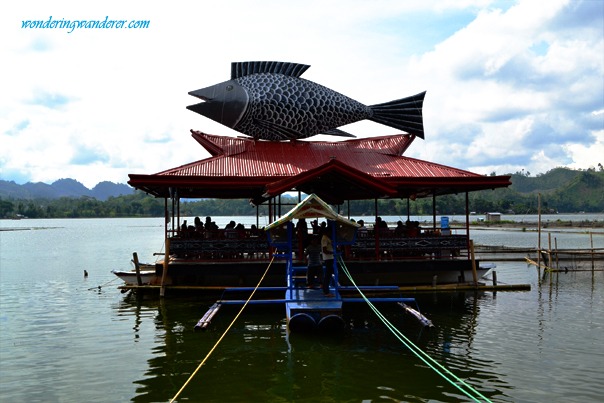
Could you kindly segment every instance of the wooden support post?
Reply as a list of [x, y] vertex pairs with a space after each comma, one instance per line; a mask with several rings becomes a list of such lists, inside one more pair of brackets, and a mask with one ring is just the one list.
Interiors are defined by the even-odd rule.
[[551, 237], [551, 233], [548, 233], [548, 267], [551, 271], [552, 267], [552, 254]]
[[374, 227], [375, 251], [375, 256], [376, 260], [381, 260], [380, 235], [380, 228], [378, 228], [377, 223], [378, 225], [377, 218], [379, 214], [378, 209], [378, 200], [376, 197], [374, 200], [374, 210], [375, 214]]
[[161, 283], [160, 294], [161, 297], [164, 297], [165, 293], [165, 282], [166, 280], [169, 263], [170, 255], [170, 238], [166, 238], [165, 243], [165, 252], [163, 266]]
[[470, 215], [469, 206], [469, 194], [466, 190], [465, 197], [465, 215], [466, 231], [466, 235], [467, 239], [470, 239], [470, 224], [469, 213]]
[[168, 209], [167, 198], [164, 198], [164, 239], [168, 237], [168, 224], [170, 221], [170, 219]]
[[541, 260], [540, 262], [541, 256], [540, 257], [541, 251], [541, 195], [542, 194], [538, 193], [538, 236], [537, 257], [537, 265], [538, 271], [540, 271], [541, 265]]
[[554, 237], [554, 254], [555, 260], [556, 270], [559, 270], [559, 260], [557, 243], [557, 239], [558, 238]]
[[540, 254], [543, 263], [540, 264], [539, 268], [543, 267], [544, 270], [543, 273], [542, 279], [545, 280], [547, 273], [551, 271], [549, 265], [548, 267], [546, 262], [549, 260], [549, 259], [547, 251], [543, 250], [542, 249]]
[[473, 240], [469, 240], [471, 258], [471, 262], [473, 279], [474, 284], [476, 285], [478, 284], [477, 271], [476, 264], [474, 247]]
[[134, 252], [133, 255], [133, 261], [135, 268], [137, 282], [138, 286], [142, 286], [142, 281], [140, 273], [140, 266], [138, 256], [136, 252]]
[[492, 272], [492, 276], [493, 286], [496, 287], [497, 285], [497, 272], [493, 270]]
[[594, 252], [593, 238], [593, 234], [590, 230], [590, 237], [591, 255], [591, 264], [592, 272], [595, 271], [595, 262], [594, 257], [595, 259]]
[[434, 192], [432, 195], [432, 204], [433, 212], [432, 210], [433, 216], [433, 226], [432, 230], [435, 231], [436, 229], [436, 195]]

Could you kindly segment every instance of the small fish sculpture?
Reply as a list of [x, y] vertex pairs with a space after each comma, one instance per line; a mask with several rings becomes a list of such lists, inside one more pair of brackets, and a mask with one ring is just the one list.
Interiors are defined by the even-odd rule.
[[337, 127], [367, 119], [424, 138], [422, 111], [425, 92], [405, 98], [385, 103], [368, 106], [323, 86], [299, 77], [311, 66], [293, 63], [265, 61], [267, 62], [232, 62], [230, 80], [188, 93], [204, 101], [186, 108], [253, 138], [276, 141], [303, 139], [319, 134], [325, 134], [349, 137], [356, 137], [339, 129]]

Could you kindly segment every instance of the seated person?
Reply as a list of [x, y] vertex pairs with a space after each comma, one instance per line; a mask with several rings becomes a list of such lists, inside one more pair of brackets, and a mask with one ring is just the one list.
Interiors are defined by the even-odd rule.
[[397, 225], [394, 231], [395, 235], [399, 237], [405, 236], [407, 230], [402, 221], [398, 220], [400, 221], [397, 221]]

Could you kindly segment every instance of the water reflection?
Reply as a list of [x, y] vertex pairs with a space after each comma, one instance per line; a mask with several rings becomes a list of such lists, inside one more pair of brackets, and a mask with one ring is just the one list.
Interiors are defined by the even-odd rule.
[[[206, 333], [194, 333], [193, 326], [213, 302], [190, 298], [167, 299], [161, 303], [155, 296], [141, 299], [117, 291], [110, 270], [121, 267], [134, 250], [141, 256], [151, 256], [164, 233], [161, 221], [155, 231], [141, 231], [138, 223], [157, 223], [157, 219], [118, 219], [108, 220], [22, 220], [23, 226], [62, 227], [36, 231], [2, 231], [0, 261], [0, 393], [3, 401], [168, 401], [189, 377], [234, 317], [236, 312], [222, 309]], [[384, 313], [406, 336], [436, 359], [466, 378], [494, 401], [539, 402], [552, 395], [559, 401], [600, 402], [604, 373], [601, 369], [604, 356], [604, 272], [568, 272], [547, 276], [516, 262], [497, 262], [499, 283], [532, 284], [531, 292], [498, 292], [496, 297], [492, 294], [439, 294], [418, 296], [420, 309], [438, 326], [428, 333], [394, 307]], [[278, 307], [245, 312], [183, 394], [181, 401], [433, 401], [469, 401], [408, 351], [383, 326], [370, 311], [350, 314], [351, 330], [338, 340], [291, 336], [287, 345], [282, 308]], [[473, 232], [481, 243], [489, 245], [536, 245], [536, 234], [484, 230]], [[569, 234], [557, 247], [591, 247], [588, 234]], [[594, 236], [594, 248], [603, 248], [604, 236]], [[83, 279], [83, 269], [88, 269], [90, 277]]]
[[[355, 309], [344, 312], [350, 329], [340, 337], [287, 333], [282, 307], [253, 307], [241, 316], [182, 394], [179, 400], [228, 401], [314, 401], [324, 399], [340, 400], [447, 401], [454, 399], [464, 400], [459, 391], [429, 368], [401, 344], [369, 309], [355, 304]], [[138, 343], [152, 325], [153, 341], [143, 347], [151, 351], [144, 376], [134, 382], [135, 391], [131, 401], [168, 401], [174, 396], [213, 347], [236, 314], [238, 308], [224, 306], [206, 332], [195, 332], [193, 328], [198, 319], [213, 302], [197, 298], [163, 299], [141, 298], [129, 293], [115, 307], [117, 319], [129, 318], [132, 322], [133, 344]], [[417, 297], [423, 312], [438, 326], [428, 332], [395, 306], [379, 306], [384, 315], [412, 341], [439, 362], [494, 401], [511, 401], [506, 394], [511, 387], [504, 381], [506, 375], [497, 372], [498, 362], [480, 357], [480, 349], [475, 346], [476, 340], [482, 338], [479, 317], [482, 308], [495, 302], [490, 294], [459, 293], [426, 295]]]
[[[481, 310], [486, 309], [486, 315], [490, 315], [493, 308], [496, 304], [496, 293], [468, 292], [435, 294], [420, 299], [420, 305], [424, 313], [430, 311], [431, 319], [437, 325], [431, 332], [422, 347], [428, 354], [484, 395], [495, 401], [512, 401], [508, 394], [512, 387], [505, 380], [505, 374], [501, 372], [501, 363], [487, 357], [483, 348], [484, 345], [493, 345], [498, 342], [499, 335], [495, 334], [481, 323]], [[443, 392], [448, 396], [455, 396], [464, 401], [464, 398], [459, 396], [459, 391], [455, 390], [453, 395]]]

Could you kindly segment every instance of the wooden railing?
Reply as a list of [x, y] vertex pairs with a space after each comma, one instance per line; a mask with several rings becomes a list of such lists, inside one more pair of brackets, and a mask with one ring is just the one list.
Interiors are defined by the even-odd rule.
[[423, 258], [446, 258], [463, 256], [467, 256], [468, 238], [466, 235], [422, 235], [415, 237], [392, 236], [377, 238], [377, 248], [375, 234], [367, 234], [367, 236], [359, 236], [356, 241], [350, 248], [348, 258], [368, 258], [372, 257], [379, 258], [385, 257], [394, 258], [414, 257]]
[[[398, 236], [391, 233], [387, 236], [379, 233], [377, 240], [372, 230], [365, 233], [359, 233], [355, 243], [344, 248], [344, 259], [371, 260], [389, 258], [408, 258], [435, 259], [467, 256], [468, 240], [467, 235], [437, 235], [429, 233], [414, 237]], [[210, 260], [221, 259], [225, 260], [252, 259], [267, 259], [270, 249], [266, 236], [263, 234], [259, 236], [249, 236], [241, 232], [238, 236], [221, 236], [214, 238], [176, 237], [171, 238], [170, 249], [171, 255], [180, 258], [203, 260]], [[302, 256], [301, 252], [302, 247], [301, 243], [294, 246], [294, 253], [298, 256]]]
[[269, 246], [266, 237], [260, 236], [261, 237], [208, 239], [200, 238], [172, 238], [170, 244], [170, 249], [171, 255], [180, 258], [196, 259], [203, 260], [226, 259], [245, 259], [266, 258], [269, 251]]

